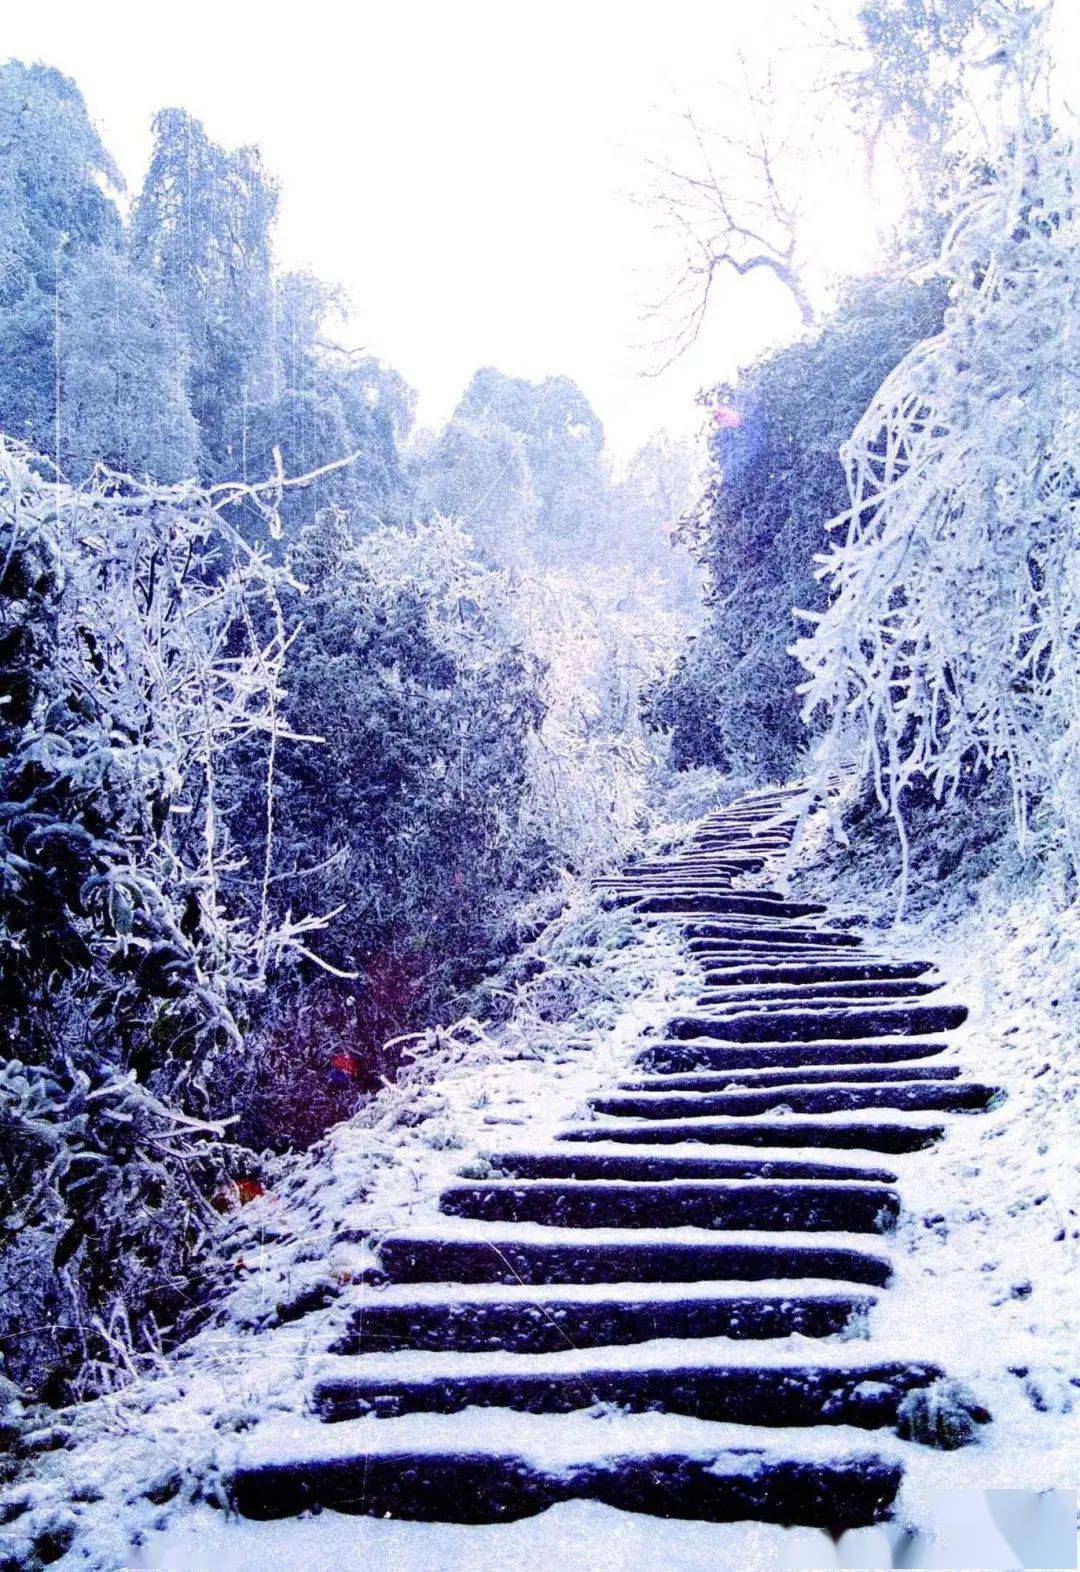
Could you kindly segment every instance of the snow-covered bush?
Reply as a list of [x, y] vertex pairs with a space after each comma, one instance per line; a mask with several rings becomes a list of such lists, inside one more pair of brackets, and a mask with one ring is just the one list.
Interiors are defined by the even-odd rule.
[[1076, 146], [1035, 112], [1040, 25], [1034, 16], [1001, 10], [1001, 56], [1016, 78], [1015, 108], [995, 161], [974, 167], [940, 259], [951, 289], [943, 331], [914, 347], [883, 383], [844, 449], [851, 506], [837, 521], [845, 535], [822, 562], [832, 602], [796, 650], [806, 670], [805, 715], [824, 714], [830, 723], [818, 757], [824, 774], [856, 757], [904, 837], [902, 805], [909, 790], [925, 782], [939, 799], [955, 793], [966, 772], [990, 770], [999, 760], [1008, 771], [1020, 843], [1066, 840], [1075, 865], [1080, 855], [1080, 723], [1080, 558], [1077, 525], [1080, 356], [1075, 329], [1080, 293]]
[[522, 578], [514, 610], [523, 643], [541, 662], [545, 719], [529, 740], [527, 820], [548, 843], [555, 870], [581, 877], [600, 873], [639, 838], [645, 820], [648, 786], [658, 764], [656, 742], [645, 734], [640, 720], [640, 695], [645, 685], [671, 662], [684, 631], [685, 619], [664, 608], [661, 589], [628, 568], [582, 569], [575, 573], [538, 569]]
[[[276, 756], [273, 800], [275, 847], [268, 895], [279, 922], [317, 887], [320, 909], [336, 913], [319, 946], [321, 969], [301, 964], [287, 986], [279, 980], [259, 1019], [255, 1050], [230, 1064], [219, 1094], [241, 1116], [240, 1133], [254, 1143], [308, 1142], [354, 1107], [357, 1093], [397, 1067], [386, 1041], [459, 1015], [463, 993], [495, 970], [518, 942], [589, 876], [612, 863], [641, 832], [651, 755], [637, 721], [637, 689], [673, 648], [677, 625], [627, 573], [570, 577], [538, 566], [522, 572], [484, 565], [459, 522], [440, 518], [413, 528], [383, 528], [355, 541], [347, 519], [329, 510], [302, 537], [289, 562], [299, 587], [281, 590], [290, 636], [281, 711], [295, 739]], [[252, 769], [246, 839], [249, 870], [262, 866], [265, 822]], [[250, 871], [237, 875], [251, 903], [256, 894]]]
[[[534, 886], [546, 869], [546, 847], [521, 818], [527, 784], [526, 739], [543, 717], [538, 666], [511, 627], [509, 579], [476, 560], [461, 529], [444, 519], [421, 529], [380, 529], [356, 542], [345, 517], [329, 509], [302, 535], [289, 563], [301, 588], [283, 590], [284, 611], [292, 629], [281, 712], [300, 739], [281, 751], [275, 765], [273, 864], [268, 894], [280, 921], [317, 888], [320, 909], [334, 909], [334, 921], [319, 943], [322, 970], [301, 966], [289, 988], [279, 984], [269, 1016], [259, 1024], [259, 1049], [240, 1065], [230, 1093], [247, 1134], [256, 1142], [309, 1141], [355, 1105], [356, 1092], [395, 1067], [381, 1052], [384, 1040], [443, 1018], [462, 988], [495, 962], [512, 940], [514, 893]], [[246, 816], [251, 866], [263, 861], [266, 824], [259, 805], [257, 768], [249, 776], [254, 797]], [[341, 1074], [334, 1074], [334, 1053], [349, 1056]]]
[[203, 1079], [215, 1056], [236, 1048], [247, 996], [258, 987], [284, 935], [271, 933], [264, 909], [238, 921], [221, 900], [221, 883], [233, 857], [224, 780], [230, 752], [247, 734], [276, 730], [277, 681], [284, 647], [273, 572], [239, 540], [222, 511], [230, 499], [186, 487], [148, 489], [102, 472], [77, 489], [48, 477], [33, 456], [0, 440], [0, 979], [8, 1028], [0, 1063], [0, 1166], [4, 1247], [0, 1267], [0, 1347], [14, 1375], [55, 1394], [101, 1343], [101, 1330], [119, 1303], [139, 1340], [156, 1320], [169, 1319], [188, 1292], [188, 1269], [211, 1213], [209, 1198], [227, 1159], [222, 1128], [208, 1116]]

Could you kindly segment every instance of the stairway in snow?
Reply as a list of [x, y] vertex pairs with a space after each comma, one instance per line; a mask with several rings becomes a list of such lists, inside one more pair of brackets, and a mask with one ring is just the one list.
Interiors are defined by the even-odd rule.
[[844, 1529], [886, 1516], [900, 1484], [913, 1404], [944, 1374], [931, 1363], [883, 1359], [853, 1335], [893, 1275], [884, 1239], [901, 1207], [889, 1158], [941, 1140], [944, 1115], [986, 1109], [996, 1092], [937, 1062], [966, 1010], [939, 997], [931, 963], [889, 960], [848, 930], [825, 925], [822, 908], [733, 883], [787, 847], [792, 827], [787, 793], [756, 794], [709, 818], [682, 855], [637, 862], [604, 884], [605, 896], [644, 922], [675, 921], [706, 974], [700, 1000], [641, 1046], [634, 1075], [594, 1100], [591, 1120], [566, 1125], [549, 1148], [490, 1153], [490, 1178], [459, 1181], [441, 1194], [439, 1215], [381, 1240], [379, 1273], [311, 1396], [312, 1419], [285, 1444], [254, 1438], [230, 1485], [240, 1513], [280, 1518], [314, 1506], [408, 1518], [479, 1523], [519, 1517], [573, 1497], [675, 1518], [752, 1519]]

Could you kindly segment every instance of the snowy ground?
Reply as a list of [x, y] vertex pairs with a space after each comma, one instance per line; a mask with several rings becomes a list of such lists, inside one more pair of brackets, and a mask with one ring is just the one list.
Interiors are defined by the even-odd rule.
[[[1080, 914], [1057, 904], [1051, 884], [1009, 858], [998, 872], [974, 882], [962, 867], [925, 904], [921, 916], [894, 926], [894, 885], [875, 888], [864, 861], [839, 878], [825, 847], [816, 859], [810, 844], [792, 889], [818, 892], [834, 911], [865, 916], [886, 931], [891, 953], [932, 959], [949, 981], [949, 995], [969, 1006], [969, 1020], [952, 1037], [954, 1055], [976, 1079], [1005, 1087], [1008, 1098], [988, 1115], [950, 1119], [947, 1138], [933, 1149], [894, 1160], [906, 1211], [898, 1232], [897, 1279], [875, 1313], [875, 1336], [921, 1339], [923, 1352], [969, 1383], [995, 1415], [981, 1445], [952, 1453], [923, 1453], [906, 1477], [899, 1508], [916, 1524], [934, 1522], [937, 1489], [1076, 1489], [1080, 1479]], [[930, 1324], [911, 1325], [930, 1305], [936, 1309]]]
[[[894, 1565], [1007, 1567], [1025, 1565], [1008, 1546], [1016, 1531], [980, 1493], [986, 1488], [1076, 1486], [1080, 1456], [1080, 1357], [1075, 1328], [1080, 1268], [1077, 1123], [1080, 920], [1055, 913], [1045, 890], [986, 881], [973, 902], [955, 897], [889, 935], [890, 950], [936, 960], [972, 1013], [952, 1050], [970, 1072], [1008, 1088], [1008, 1100], [988, 1116], [950, 1119], [948, 1140], [932, 1150], [893, 1160], [908, 1211], [889, 1247], [899, 1275], [874, 1314], [874, 1354], [933, 1358], [970, 1385], [995, 1414], [982, 1445], [948, 1453], [910, 1448], [898, 1526], [849, 1534], [836, 1546], [822, 1534], [755, 1525], [675, 1523], [572, 1502], [520, 1523], [479, 1527], [388, 1522], [323, 1513], [300, 1520], [257, 1524], [227, 1518], [216, 1482], [238, 1448], [303, 1419], [304, 1399], [335, 1332], [367, 1290], [358, 1279], [380, 1234], [427, 1212], [437, 1191], [478, 1149], [537, 1143], [625, 1065], [642, 1031], [670, 1015], [672, 1001], [698, 992], [698, 973], [662, 924], [643, 931], [616, 914], [573, 913], [540, 942], [546, 970], [524, 990], [512, 1024], [490, 1037], [470, 1029], [418, 1049], [417, 1068], [238, 1216], [223, 1267], [237, 1278], [215, 1321], [176, 1359], [41, 1435], [41, 1460], [33, 1477], [11, 1494], [23, 1509], [9, 1525], [11, 1567], [30, 1565], [28, 1544], [69, 1546], [63, 1567], [229, 1568], [511, 1569], [555, 1556], [563, 1569]], [[887, 921], [887, 897], [839, 878], [826, 860], [797, 878], [839, 907]], [[1061, 1501], [1045, 1496], [1027, 1539], [1061, 1543]]]

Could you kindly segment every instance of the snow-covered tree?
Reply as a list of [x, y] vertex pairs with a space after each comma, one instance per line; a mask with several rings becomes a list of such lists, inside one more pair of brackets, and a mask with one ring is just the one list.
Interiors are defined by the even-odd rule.
[[822, 711], [830, 721], [819, 759], [824, 771], [856, 756], [903, 833], [903, 796], [920, 782], [942, 797], [955, 791], [965, 769], [1008, 768], [1021, 840], [1041, 823], [1080, 857], [1080, 685], [1080, 555], [1077, 548], [1077, 453], [1080, 365], [1075, 327], [1080, 300], [1076, 143], [1055, 130], [1038, 106], [1045, 14], [1002, 4], [996, 10], [999, 46], [991, 63], [1004, 76], [998, 102], [1007, 113], [996, 158], [974, 166], [940, 259], [951, 290], [943, 331], [913, 348], [885, 380], [844, 449], [851, 505], [838, 521], [845, 535], [822, 564], [832, 600], [797, 653], [807, 671], [806, 714]]
[[91, 123], [76, 83], [51, 68], [10, 61], [0, 67], [0, 430], [56, 456], [56, 380], [54, 351], [57, 299], [79, 259], [100, 246], [115, 244], [120, 236], [120, 219], [113, 195], [122, 182]]
[[273, 380], [271, 232], [277, 205], [277, 190], [254, 147], [227, 151], [212, 141], [199, 121], [181, 109], [166, 109], [154, 118], [155, 141], [147, 174], [132, 216], [132, 247], [137, 266], [159, 286], [184, 337], [190, 362], [188, 395], [211, 466], [216, 473], [228, 455], [228, 442], [238, 405], [268, 396]]
[[[381, 1052], [385, 1039], [436, 1020], [464, 986], [476, 981], [513, 940], [515, 900], [544, 873], [544, 843], [521, 822], [527, 782], [526, 739], [543, 717], [538, 665], [514, 634], [508, 576], [481, 565], [460, 527], [443, 519], [414, 530], [383, 528], [356, 540], [349, 518], [326, 509], [290, 552], [290, 569], [307, 590], [284, 592], [284, 614], [298, 625], [290, 644], [283, 717], [304, 738], [280, 752], [276, 772], [271, 902], [281, 919], [312, 888], [337, 913], [318, 950], [339, 975], [301, 967], [295, 992], [282, 992], [260, 1028], [261, 1048], [237, 1107], [253, 1139], [308, 1141], [351, 1108], [357, 1090], [394, 1066]], [[250, 862], [258, 868], [264, 857], [265, 823], [254, 770]], [[335, 1050], [354, 1056], [356, 1079], [336, 1094], [327, 1074]]]
[[637, 574], [652, 577], [662, 603], [695, 612], [701, 601], [701, 577], [681, 537], [680, 528], [684, 515], [697, 500], [701, 484], [699, 459], [695, 443], [659, 430], [637, 449], [612, 480], [610, 496], [610, 552], [613, 559], [631, 565]]
[[56, 321], [56, 378], [59, 390], [59, 415], [56, 430], [61, 465], [72, 479], [83, 479], [99, 461], [123, 473], [170, 482], [194, 475], [198, 462], [198, 434], [185, 391], [187, 357], [166, 303], [156, 286], [136, 272], [123, 250], [110, 245], [88, 252], [76, 263], [61, 292]]
[[413, 453], [412, 468], [414, 474], [413, 503], [419, 519], [440, 515], [457, 519], [472, 537], [480, 553], [489, 563], [504, 564], [527, 561], [535, 549], [540, 499], [536, 490], [523, 435], [489, 416], [472, 419], [460, 416], [453, 418], [423, 449]]
[[647, 715], [653, 725], [670, 733], [672, 761], [679, 768], [711, 764], [756, 780], [782, 779], [793, 770], [808, 735], [800, 719], [798, 688], [803, 673], [789, 652], [795, 629], [791, 607], [822, 607], [826, 596], [814, 577], [814, 556], [826, 542], [825, 526], [846, 499], [845, 476], [837, 451], [883, 377], [915, 342], [940, 326], [944, 291], [936, 282], [917, 286], [906, 281], [877, 276], [849, 289], [834, 314], [802, 342], [772, 352], [709, 396], [708, 464], [704, 489], [684, 524], [684, 537], [705, 571], [706, 620], [665, 681], [648, 690]]
[[603, 461], [604, 434], [602, 424], [581, 390], [567, 377], [550, 377], [538, 383], [507, 375], [491, 367], [477, 371], [455, 411], [455, 419], [503, 427], [519, 436], [539, 503], [533, 554], [557, 563], [594, 553], [599, 543], [608, 539], [607, 478]]

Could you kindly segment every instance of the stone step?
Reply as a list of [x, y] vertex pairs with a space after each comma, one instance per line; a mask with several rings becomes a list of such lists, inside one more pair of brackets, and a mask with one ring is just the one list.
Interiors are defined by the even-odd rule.
[[842, 958], [850, 956], [868, 964], [887, 964], [887, 959], [868, 951], [849, 951], [806, 945], [787, 946], [776, 941], [760, 942], [742, 941], [721, 947], [711, 943], [708, 949], [691, 953], [691, 957], [705, 973], [716, 971], [728, 972], [743, 967], [749, 968], [820, 967], [827, 969], [835, 965], [837, 956]]
[[943, 1054], [949, 1046], [945, 1038], [924, 1042], [908, 1038], [897, 1038], [887, 1042], [858, 1040], [799, 1042], [779, 1044], [721, 1044], [698, 1038], [647, 1043], [637, 1056], [637, 1063], [644, 1069], [658, 1073], [681, 1072], [699, 1069], [727, 1070], [898, 1063], [929, 1059]]
[[505, 1224], [507, 1231], [439, 1234], [436, 1230], [388, 1234], [378, 1245], [378, 1260], [387, 1279], [394, 1282], [533, 1283], [699, 1282], [706, 1280], [752, 1280], [799, 1277], [830, 1278], [883, 1287], [891, 1277], [891, 1266], [885, 1256], [828, 1242], [761, 1243], [757, 1241], [715, 1242], [705, 1235], [700, 1242], [646, 1237], [574, 1237], [572, 1232], [555, 1238], [540, 1237], [531, 1224], [527, 1236]]
[[635, 910], [645, 915], [674, 916], [698, 913], [710, 913], [718, 915], [758, 915], [781, 919], [795, 919], [820, 914], [825, 908], [814, 903], [786, 901], [779, 897], [770, 897], [761, 892], [720, 894], [688, 892], [639, 896], [632, 893], [607, 897], [618, 905], [634, 904]]
[[890, 1121], [841, 1122], [828, 1119], [803, 1120], [787, 1117], [771, 1120], [743, 1118], [664, 1121], [654, 1118], [620, 1124], [600, 1123], [571, 1126], [557, 1133], [555, 1139], [570, 1142], [625, 1142], [636, 1145], [651, 1144], [670, 1146], [690, 1142], [714, 1145], [785, 1147], [827, 1147], [899, 1154], [922, 1150], [936, 1143], [944, 1136], [944, 1126], [939, 1123], [917, 1123]]
[[837, 958], [853, 957], [868, 964], [887, 964], [886, 958], [865, 950], [852, 951], [801, 943], [789, 945], [777, 940], [738, 940], [726, 945], [711, 940], [700, 949], [688, 952], [704, 971], [719, 970], [732, 970], [739, 967], [821, 966], [827, 968], [836, 964]]
[[725, 923], [688, 923], [683, 930], [691, 953], [702, 953], [718, 943], [729, 946], [733, 940], [760, 943], [777, 941], [787, 947], [806, 946], [829, 949], [854, 949], [862, 946], [863, 938], [847, 931], [794, 923], [781, 925], [768, 922], [755, 923], [741, 921]]
[[459, 1365], [421, 1377], [366, 1374], [348, 1370], [318, 1380], [311, 1395], [312, 1410], [325, 1421], [335, 1423], [370, 1414], [385, 1420], [415, 1413], [453, 1413], [469, 1408], [500, 1408], [529, 1413], [571, 1413], [608, 1403], [633, 1414], [660, 1411], [708, 1421], [769, 1426], [832, 1424], [871, 1429], [896, 1426], [899, 1407], [908, 1393], [927, 1386], [942, 1374], [936, 1365], [885, 1361], [819, 1366], [807, 1364], [645, 1364], [632, 1360], [627, 1367], [542, 1368], [463, 1372]]
[[756, 854], [726, 853], [722, 854], [700, 854], [676, 860], [657, 860], [625, 863], [619, 871], [624, 876], [634, 876], [653, 873], [682, 874], [719, 871], [733, 873], [755, 872], [763, 866], [764, 858]]
[[692, 846], [693, 853], [698, 856], [728, 857], [732, 856], [757, 857], [765, 864], [770, 859], [782, 858], [788, 852], [789, 842], [759, 833], [751, 837], [711, 836], [695, 841]]
[[704, 975], [709, 986], [743, 986], [756, 983], [777, 984], [789, 983], [806, 984], [911, 979], [921, 978], [932, 970], [932, 962], [912, 962], [834, 961], [804, 962], [786, 960], [768, 961], [720, 966], [712, 962]]
[[713, 870], [681, 871], [668, 873], [643, 870], [630, 873], [598, 877], [592, 881], [594, 888], [607, 889], [652, 891], [689, 890], [717, 890], [724, 892], [731, 890], [731, 881], [735, 874], [734, 870]]
[[887, 1108], [907, 1112], [940, 1112], [985, 1111], [997, 1096], [997, 1088], [975, 1083], [915, 1082], [881, 1085], [835, 1084], [818, 1086], [785, 1085], [765, 1090], [740, 1090], [718, 1093], [668, 1093], [656, 1091], [643, 1094], [605, 1095], [590, 1098], [590, 1105], [600, 1114], [628, 1118], [665, 1119], [727, 1117], [751, 1117], [775, 1112], [780, 1106], [798, 1114], [828, 1114]]
[[742, 1013], [714, 1011], [676, 1016], [666, 1024], [666, 1033], [677, 1039], [702, 1037], [725, 1042], [772, 1042], [856, 1039], [895, 1035], [917, 1035], [951, 1031], [963, 1024], [968, 1012], [963, 1005], [923, 1005], [907, 1006], [883, 1006], [875, 1008], [765, 1008]]
[[639, 902], [656, 898], [678, 900], [680, 908], [692, 912], [697, 909], [696, 902], [706, 897], [724, 900], [731, 898], [745, 899], [745, 892], [734, 889], [731, 878], [713, 876], [691, 880], [683, 878], [677, 880], [647, 879], [596, 881], [592, 887], [605, 903], [637, 906]]
[[717, 1070], [694, 1073], [663, 1073], [634, 1080], [623, 1080], [618, 1083], [618, 1090], [626, 1092], [721, 1091], [732, 1088], [778, 1087], [844, 1083], [882, 1083], [924, 1080], [940, 1081], [957, 1079], [962, 1071], [958, 1065], [868, 1065], [855, 1066], [845, 1065], [779, 1068], [770, 1070]]
[[705, 1006], [732, 1004], [797, 1004], [804, 1001], [827, 1002], [920, 998], [935, 992], [941, 987], [940, 981], [922, 982], [912, 979], [849, 980], [810, 982], [798, 980], [790, 983], [765, 981], [752, 984], [711, 986], [698, 996], [698, 1005]]
[[709, 987], [695, 997], [695, 1008], [734, 1014], [771, 1009], [796, 1008], [803, 1005], [807, 1008], [822, 1009], [833, 1006], [859, 1005], [868, 1008], [910, 998], [925, 998], [940, 991], [941, 982], [917, 982], [904, 979], [897, 982], [753, 982], [744, 987]]
[[768, 1157], [717, 1157], [710, 1155], [637, 1153], [553, 1150], [549, 1151], [492, 1153], [486, 1157], [495, 1177], [523, 1178], [617, 1179], [636, 1182], [715, 1179], [777, 1179], [850, 1180], [894, 1184], [897, 1176], [888, 1170], [847, 1164]]
[[534, 1222], [550, 1226], [577, 1228], [658, 1228], [691, 1226], [711, 1229], [831, 1231], [882, 1233], [894, 1225], [900, 1209], [899, 1196], [888, 1187], [865, 1182], [770, 1181], [757, 1179], [671, 1180], [649, 1183], [608, 1179], [590, 1180], [575, 1178], [567, 1181], [506, 1179], [461, 1183], [443, 1190], [438, 1206], [444, 1214], [494, 1221]]
[[764, 849], [781, 852], [787, 850], [791, 841], [790, 835], [781, 830], [748, 824], [731, 824], [702, 831], [693, 837], [690, 844], [696, 847], [719, 847], [734, 846], [746, 849]]
[[368, 1291], [330, 1351], [344, 1355], [401, 1350], [532, 1353], [559, 1352], [569, 1347], [621, 1346], [667, 1338], [773, 1339], [794, 1335], [829, 1338], [846, 1329], [853, 1317], [867, 1315], [877, 1301], [872, 1294], [806, 1286], [806, 1279], [749, 1291], [727, 1289], [716, 1283], [599, 1285], [593, 1292], [583, 1285], [550, 1285], [540, 1294], [533, 1286], [475, 1285], [467, 1289], [452, 1285], [417, 1285]]
[[[856, 1446], [842, 1431], [827, 1452], [800, 1436], [810, 1455], [802, 1455], [781, 1435], [771, 1448], [762, 1432], [665, 1416], [644, 1415], [636, 1438], [631, 1415], [609, 1429], [588, 1416], [516, 1416], [515, 1432], [525, 1432], [518, 1448], [499, 1411], [479, 1413], [498, 1423], [490, 1436], [474, 1442], [475, 1423], [461, 1435], [463, 1419], [428, 1415], [381, 1422], [376, 1440], [370, 1419], [329, 1427], [311, 1419], [312, 1443], [305, 1447], [302, 1426], [253, 1438], [254, 1460], [235, 1466], [227, 1482], [233, 1507], [242, 1517], [274, 1520], [317, 1509], [417, 1521], [483, 1523], [510, 1521], [538, 1514], [561, 1502], [587, 1499], [622, 1511], [716, 1522], [764, 1521], [824, 1528], [833, 1534], [881, 1520], [890, 1512], [903, 1471], [897, 1457]], [[541, 1426], [549, 1433], [537, 1438], [528, 1426]], [[585, 1435], [569, 1440], [567, 1426]], [[265, 1455], [276, 1444], [281, 1455]]]

